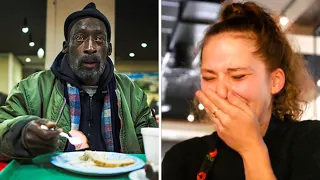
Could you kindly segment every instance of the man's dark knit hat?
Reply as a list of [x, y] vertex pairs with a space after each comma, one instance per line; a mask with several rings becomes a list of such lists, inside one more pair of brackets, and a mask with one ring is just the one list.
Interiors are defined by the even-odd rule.
[[74, 12], [67, 17], [64, 24], [64, 34], [66, 41], [68, 38], [68, 36], [71, 29], [76, 22], [84, 18], [91, 17], [96, 18], [100, 20], [105, 24], [107, 31], [107, 38], [110, 42], [111, 38], [111, 29], [110, 24], [108, 20], [96, 7], [95, 3], [91, 2], [85, 6], [83, 10]]

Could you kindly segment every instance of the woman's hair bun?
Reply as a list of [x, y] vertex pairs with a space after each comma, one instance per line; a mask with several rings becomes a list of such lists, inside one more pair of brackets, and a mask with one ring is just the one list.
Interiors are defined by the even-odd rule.
[[227, 5], [222, 11], [221, 15], [220, 16], [220, 20], [223, 21], [227, 20], [228, 19], [239, 17], [245, 17], [247, 16], [247, 12], [245, 10], [243, 6], [244, 5], [239, 3], [235, 3], [233, 4]]
[[259, 21], [263, 21], [268, 18], [269, 15], [266, 12], [266, 10], [260, 7], [255, 3], [251, 2], [247, 2], [243, 3], [233, 3], [225, 6], [220, 15], [220, 21], [224, 21], [229, 19], [238, 18], [240, 17], [249, 19], [254, 22]]

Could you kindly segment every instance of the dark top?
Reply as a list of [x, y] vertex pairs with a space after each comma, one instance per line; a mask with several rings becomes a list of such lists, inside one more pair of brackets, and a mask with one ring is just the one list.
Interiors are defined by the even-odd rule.
[[[268, 148], [271, 163], [274, 173], [278, 180], [320, 180], [320, 121], [301, 121], [301, 122], [289, 120], [281, 121], [275, 118], [271, 118], [270, 124], [266, 133], [264, 140]], [[245, 180], [243, 163], [242, 159], [238, 153], [229, 147], [220, 139], [214, 138], [218, 135], [215, 133], [199, 138], [194, 138], [177, 144], [166, 153], [162, 163], [162, 180], [196, 180], [197, 175], [207, 153], [210, 152], [211, 144], [217, 144], [218, 154], [212, 166], [207, 175], [206, 179], [217, 180]]]

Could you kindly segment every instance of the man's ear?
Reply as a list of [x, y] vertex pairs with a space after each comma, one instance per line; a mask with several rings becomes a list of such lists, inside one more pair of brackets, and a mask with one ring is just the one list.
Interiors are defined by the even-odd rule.
[[112, 45], [109, 41], [108, 46], [108, 50], [107, 54], [109, 57], [112, 53]]
[[63, 47], [62, 51], [65, 55], [68, 51], [68, 41], [64, 41], [63, 43]]

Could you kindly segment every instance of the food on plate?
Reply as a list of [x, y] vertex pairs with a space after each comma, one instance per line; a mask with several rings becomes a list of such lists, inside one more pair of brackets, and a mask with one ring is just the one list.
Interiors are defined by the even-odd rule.
[[127, 166], [135, 163], [134, 162], [132, 159], [123, 159], [121, 160], [94, 160], [94, 162], [97, 166], [104, 167], [112, 168], [115, 167], [120, 167]]
[[102, 153], [95, 153], [94, 151], [86, 150], [83, 155], [79, 157], [80, 160], [90, 162], [94, 162], [95, 165], [101, 167], [111, 168], [127, 166], [135, 163], [135, 161], [134, 160], [129, 158], [125, 159], [107, 159], [107, 157]]

